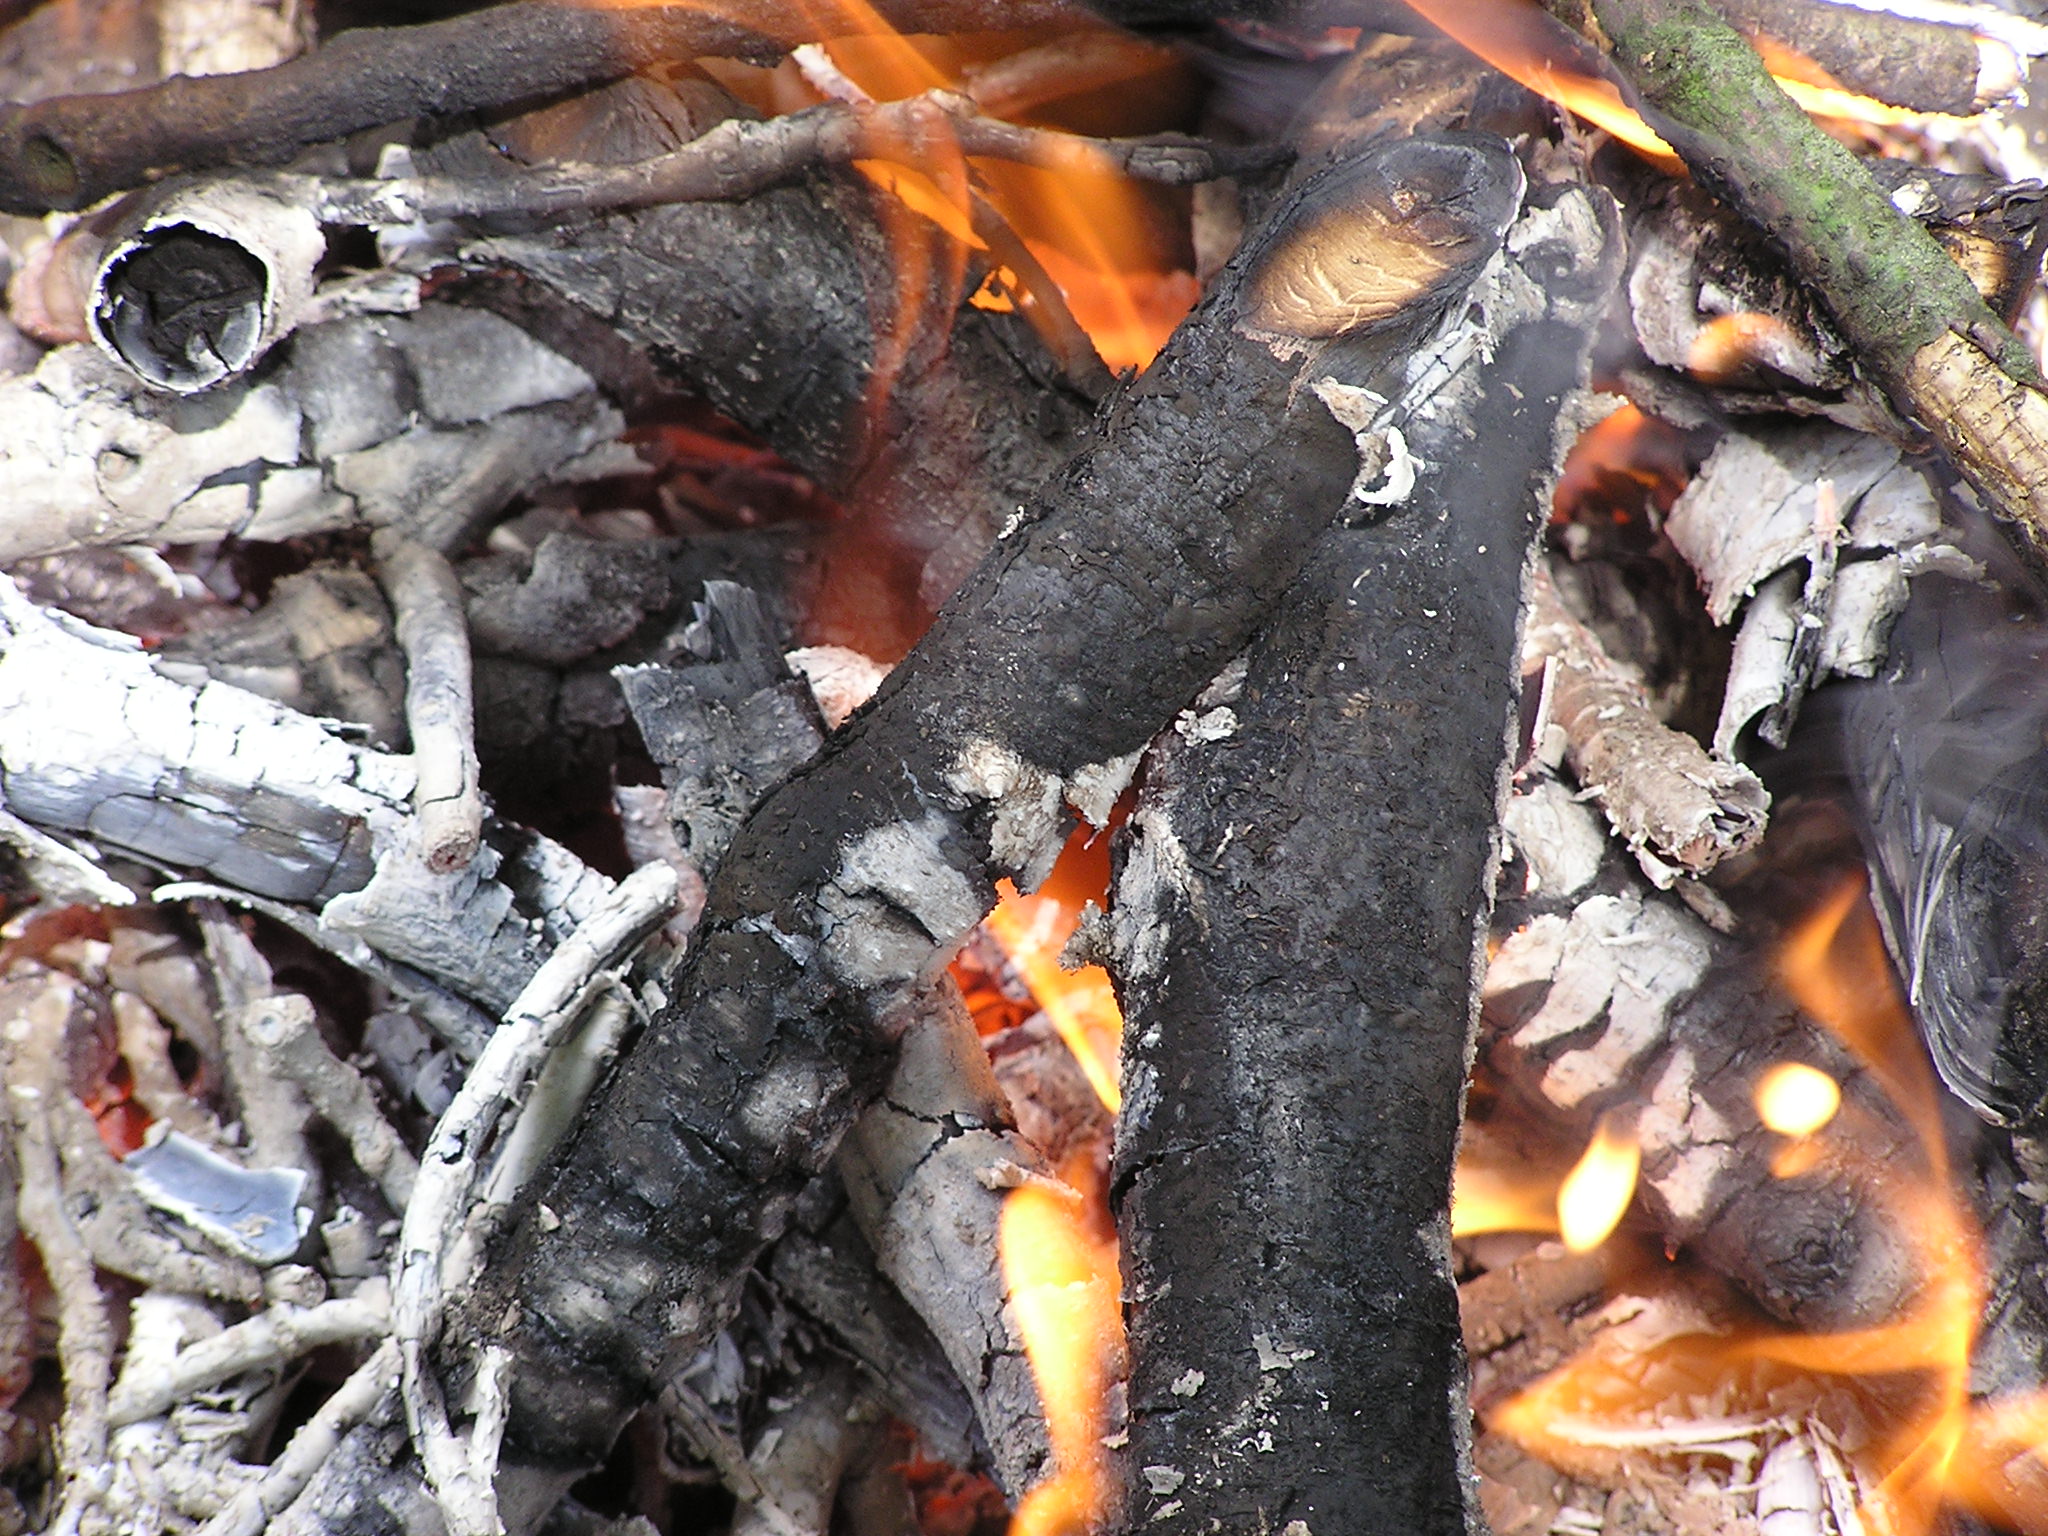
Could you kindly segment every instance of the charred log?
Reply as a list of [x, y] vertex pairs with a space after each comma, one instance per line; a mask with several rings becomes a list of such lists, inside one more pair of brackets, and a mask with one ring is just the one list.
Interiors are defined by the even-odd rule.
[[1479, 357], [1413, 408], [1402, 429], [1424, 471], [1404, 500], [1373, 525], [1328, 534], [1281, 613], [1251, 651], [1240, 691], [1207, 695], [1150, 775], [1114, 912], [1129, 1009], [1116, 1175], [1134, 1355], [1127, 1529], [1467, 1530], [1465, 1412], [1444, 1212], [1471, 1034], [1471, 977], [1495, 865], [1492, 840], [1516, 676], [1520, 581], [1552, 464], [1558, 408], [1582, 380], [1589, 337], [1619, 270], [1613, 219], [1595, 193], [1550, 187], [1508, 238], [1515, 259], [1474, 297]]

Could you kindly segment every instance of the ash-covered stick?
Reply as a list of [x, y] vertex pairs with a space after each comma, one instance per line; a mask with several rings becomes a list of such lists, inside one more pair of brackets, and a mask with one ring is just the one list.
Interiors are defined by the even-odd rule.
[[599, 973], [628, 954], [668, 915], [675, 885], [674, 871], [661, 864], [645, 866], [619, 884], [607, 902], [554, 951], [523, 990], [434, 1130], [401, 1228], [393, 1323], [405, 1368], [407, 1411], [420, 1452], [453, 1530], [493, 1530], [497, 1519], [491, 1496], [495, 1443], [481, 1466], [453, 1441], [437, 1378], [422, 1368], [455, 1290], [470, 1283], [475, 1254], [457, 1248], [473, 1189], [481, 1176], [483, 1152], [505, 1107], [525, 1090], [548, 1054], [580, 1018]]
[[373, 1416], [381, 1404], [396, 1399], [399, 1374], [397, 1342], [386, 1339], [302, 1425], [257, 1482], [241, 1491], [202, 1528], [201, 1536], [258, 1536], [281, 1528], [273, 1524], [306, 1490], [319, 1472], [337, 1463], [336, 1453], [344, 1437], [359, 1423]]
[[[1772, 955], [1757, 942], [1715, 933], [1671, 898], [1634, 885], [1611, 842], [1607, 869], [1583, 868], [1571, 888], [1503, 902], [1500, 940], [1487, 969], [1481, 1048], [1495, 1079], [1513, 1096], [1582, 1139], [1612, 1110], [1633, 1130], [1643, 1161], [1637, 1197], [1666, 1242], [1685, 1247], [1780, 1318], [1810, 1328], [1867, 1326], [1891, 1318], [1920, 1282], [1908, 1239], [1885, 1204], [1883, 1176], [1914, 1159], [1911, 1132], [1868, 1072], [1785, 996]], [[1764, 1128], [1754, 1097], [1763, 1069], [1784, 1061], [1817, 1066], [1840, 1083], [1846, 1107], [1825, 1133], [1825, 1152], [1789, 1178], [1776, 1162], [1785, 1140]], [[1552, 784], [1557, 822], [1591, 814]], [[1530, 862], [1560, 864], [1524, 843]]]
[[1561, 406], [1583, 384], [1591, 334], [1620, 277], [1619, 220], [1605, 194], [1571, 184], [1542, 187], [1507, 238], [1508, 258], [1477, 285], [1467, 331], [1445, 338], [1443, 370], [1399, 418], [1416, 477], [1368, 526], [1334, 529], [1247, 658], [1242, 681], [1205, 696], [1149, 767], [1111, 913], [1128, 1012], [1115, 1187], [1134, 1359], [1123, 1531], [1380, 1530], [1455, 1536], [1477, 1526], [1467, 1500], [1468, 1431], [1445, 1211], [1475, 1014], [1474, 971], [1496, 866], [1494, 838], [1515, 695], [1522, 579], [1546, 501]]
[[1655, 883], [1667, 887], [1679, 874], [1700, 875], [1726, 857], [1752, 847], [1763, 834], [1770, 796], [1756, 776], [1744, 766], [1710, 758], [1693, 738], [1664, 724], [1652, 711], [1644, 688], [1608, 655], [1599, 638], [1564, 609], [1545, 566], [1539, 563], [1530, 577], [1530, 612], [1523, 642], [1524, 657], [1543, 659], [1548, 720], [1563, 730], [1566, 762]]
[[280, 994], [250, 1016], [245, 1027], [259, 1059], [275, 1079], [293, 1085], [313, 1110], [345, 1138], [357, 1167], [376, 1180], [394, 1212], [406, 1210], [417, 1173], [417, 1161], [377, 1106], [373, 1090], [358, 1070], [332, 1052], [320, 1035], [311, 1003], [298, 994]]
[[730, 1536], [828, 1536], [838, 1485], [859, 1430], [849, 1417], [856, 1404], [859, 1386], [849, 1365], [827, 1357], [814, 1362], [793, 1394], [794, 1401], [775, 1415], [768, 1430], [775, 1438], [758, 1442], [767, 1448], [753, 1463], [759, 1493], [736, 1510]]
[[945, 977], [910, 1005], [894, 1074], [878, 1100], [857, 1122], [840, 1150], [839, 1165], [853, 1213], [876, 1256], [877, 1265], [926, 1321], [975, 1405], [1003, 1488], [1018, 1497], [1045, 1473], [1048, 1448], [1043, 1408], [1025, 1356], [996, 1249], [997, 1224], [1006, 1191], [1029, 1178], [1053, 1178], [1045, 1162], [1008, 1127], [1008, 1109], [956, 986]]
[[[890, 1046], [881, 1024], [992, 904], [995, 872], [1046, 868], [1065, 837], [1064, 795], [1104, 818], [1138, 750], [1248, 638], [1359, 480], [1367, 388], [1436, 322], [1495, 244], [1516, 187], [1498, 148], [1465, 137], [1382, 144], [1310, 181], [1284, 201], [1149, 370], [1108, 411], [1099, 446], [1072, 464], [1023, 515], [873, 702], [748, 820], [716, 877], [693, 960], [538, 1197], [549, 1216], [528, 1211], [451, 1323], [450, 1341], [468, 1347], [503, 1338], [518, 1353], [511, 1454], [562, 1467], [600, 1458], [665, 1354], [694, 1355], [735, 1304], [741, 1278], [878, 1083]], [[1397, 445], [1364, 430], [1368, 489], [1396, 465]], [[1375, 255], [1400, 261], [1408, 280], [1384, 278]]]
[[162, 1414], [191, 1395], [252, 1371], [279, 1367], [323, 1346], [379, 1339], [389, 1331], [389, 1295], [382, 1281], [366, 1281], [356, 1294], [305, 1308], [274, 1306], [178, 1353], [164, 1370], [152, 1373], [145, 1382], [124, 1381], [108, 1406], [110, 1422], [115, 1428]]
[[65, 1208], [65, 1184], [50, 1116], [59, 1095], [70, 1095], [69, 1070], [63, 1059], [64, 1021], [71, 1003], [67, 990], [46, 986], [31, 1004], [7, 1042], [7, 1097], [17, 1178], [16, 1200], [21, 1232], [35, 1248], [57, 1304], [57, 1353], [63, 1381], [63, 1408], [55, 1448], [62, 1514], [74, 1523], [91, 1493], [93, 1472], [106, 1464], [109, 1432], [107, 1405], [112, 1379], [115, 1337], [109, 1302], [99, 1283], [91, 1254]]
[[373, 551], [394, 612], [395, 634], [407, 661], [406, 714], [416, 778], [414, 799], [421, 855], [429, 871], [444, 875], [465, 867], [478, 852], [484, 815], [474, 734], [475, 707], [469, 639], [460, 584], [447, 558], [394, 530], [384, 528], [373, 538]]
[[189, 543], [229, 537], [274, 540], [339, 528], [392, 526], [437, 549], [457, 547], [491, 514], [568, 460], [614, 438], [624, 423], [581, 370], [496, 316], [430, 304], [414, 315], [344, 320], [295, 336], [288, 363], [260, 378], [221, 381], [199, 407], [150, 386], [90, 346], [57, 347], [30, 373], [0, 381], [0, 562], [108, 543]]
[[[435, 981], [496, 1011], [510, 1003], [552, 946], [611, 885], [559, 846], [493, 821], [490, 875], [473, 866], [454, 877], [403, 876], [420, 861], [389, 855], [381, 881], [371, 829], [402, 827], [408, 820], [413, 775], [406, 759], [349, 744], [315, 720], [221, 683], [195, 688], [160, 674], [132, 638], [57, 619], [0, 583], [0, 782], [16, 812], [46, 827], [88, 835], [99, 845], [174, 867], [195, 868], [251, 894], [314, 909], [402, 966], [428, 971]], [[475, 1032], [462, 1011], [442, 1009], [454, 1034]]]
[[[311, 55], [250, 74], [186, 78], [116, 95], [56, 98], [0, 112], [0, 211], [27, 212], [80, 208], [173, 170], [283, 164], [303, 147], [418, 116], [449, 115], [559, 95], [621, 77], [653, 64], [708, 55], [773, 56], [810, 35], [806, 14], [776, 0], [721, 0], [711, 5], [590, 6], [546, 0], [525, 0], [422, 26], [345, 31]], [[1072, 6], [1048, 0], [882, 0], [880, 14], [912, 32], [1023, 24], [1073, 17]]]
[[1212, 144], [1175, 134], [1111, 140], [1005, 123], [982, 115], [970, 97], [936, 89], [895, 102], [869, 105], [829, 103], [765, 121], [729, 120], [664, 156], [622, 165], [561, 164], [509, 176], [465, 180], [450, 176], [356, 180], [284, 173], [249, 178], [249, 189], [312, 210], [324, 224], [398, 226], [418, 222], [515, 214], [546, 218], [689, 201], [741, 199], [796, 178], [810, 169], [877, 155], [888, 145], [938, 131], [948, 135], [964, 155], [1004, 159], [1045, 169], [1120, 173], [1130, 178], [1177, 186], [1271, 169], [1286, 157], [1272, 150]]

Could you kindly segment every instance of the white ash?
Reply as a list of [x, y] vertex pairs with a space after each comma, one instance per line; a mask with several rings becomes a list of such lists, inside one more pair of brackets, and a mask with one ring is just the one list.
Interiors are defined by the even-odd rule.
[[1588, 886], [1598, 874], [1606, 846], [1607, 834], [1589, 807], [1557, 780], [1545, 773], [1517, 790], [1507, 801], [1503, 819], [1506, 832], [1528, 868], [1525, 895], [1557, 898], [1571, 895]]
[[[161, 394], [89, 346], [62, 346], [47, 354], [33, 373], [0, 380], [0, 563], [80, 546], [116, 543], [193, 543], [228, 537], [273, 541], [350, 526], [399, 525], [438, 548], [460, 539], [481, 518], [561, 465], [618, 436], [623, 420], [595, 394], [586, 375], [497, 317], [447, 306], [427, 306], [418, 315], [349, 319], [303, 330], [290, 339], [284, 363], [261, 382], [233, 380], [192, 399]], [[506, 408], [486, 418], [478, 414], [485, 404]]]

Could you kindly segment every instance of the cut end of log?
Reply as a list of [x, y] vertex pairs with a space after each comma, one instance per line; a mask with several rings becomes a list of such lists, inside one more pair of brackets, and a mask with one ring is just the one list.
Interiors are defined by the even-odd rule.
[[311, 212], [231, 184], [209, 188], [191, 186], [146, 199], [128, 231], [111, 239], [92, 283], [87, 305], [87, 326], [96, 345], [153, 386], [182, 394], [198, 392], [246, 370], [294, 325], [312, 290], [314, 268], [325, 250], [321, 228]]
[[1520, 204], [1524, 183], [1519, 164], [1503, 142], [1476, 135], [1445, 134], [1401, 140], [1345, 163], [1311, 183], [1302, 196], [1312, 205], [1285, 225], [1286, 233], [1265, 255], [1247, 279], [1245, 319], [1258, 330], [1309, 340], [1324, 340], [1378, 325], [1424, 307], [1493, 254]]

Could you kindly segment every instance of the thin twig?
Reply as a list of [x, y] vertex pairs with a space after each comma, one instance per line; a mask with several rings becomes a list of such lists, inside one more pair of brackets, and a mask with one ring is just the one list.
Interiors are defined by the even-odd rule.
[[296, 1433], [259, 1482], [241, 1492], [206, 1524], [200, 1536], [260, 1536], [309, 1484], [353, 1426], [377, 1413], [379, 1405], [396, 1392], [399, 1373], [399, 1354], [396, 1342], [388, 1339], [328, 1399]]
[[245, 908], [267, 917], [386, 987], [463, 1061], [473, 1061], [496, 1024], [490, 1015], [413, 967], [389, 959], [352, 934], [331, 928], [303, 908], [204, 881], [177, 881], [153, 888], [150, 899], [161, 904], [201, 900]]
[[951, 130], [963, 154], [1008, 160], [1051, 170], [1105, 172], [1176, 186], [1273, 168], [1283, 157], [1271, 149], [1242, 150], [1174, 135], [1105, 140], [982, 117], [969, 97], [934, 91], [876, 106], [830, 103], [762, 122], [730, 119], [668, 154], [626, 165], [557, 164], [514, 176], [469, 179], [443, 176], [370, 180], [281, 173], [253, 177], [276, 196], [311, 208], [324, 225], [387, 226], [517, 213], [545, 218], [694, 201], [741, 199], [792, 179], [815, 166], [875, 157], [890, 139], [913, 140], [939, 126]]
[[361, 1073], [333, 1053], [320, 1036], [311, 1002], [292, 994], [271, 1000], [276, 1004], [252, 1016], [247, 1027], [263, 1059], [276, 1075], [298, 1085], [315, 1112], [343, 1135], [358, 1166], [377, 1181], [394, 1211], [407, 1209], [419, 1166], [399, 1135], [379, 1110], [374, 1092]]
[[162, 1414], [187, 1397], [249, 1372], [283, 1365], [323, 1346], [381, 1338], [389, 1331], [389, 1289], [380, 1281], [366, 1281], [354, 1296], [324, 1302], [309, 1308], [273, 1307], [178, 1353], [167, 1367], [133, 1388], [125, 1379], [109, 1406], [110, 1423], [117, 1428]]
[[622, 881], [605, 902], [549, 956], [511, 1008], [431, 1136], [401, 1230], [394, 1302], [394, 1327], [403, 1366], [403, 1394], [409, 1425], [437, 1497], [454, 1536], [492, 1536], [499, 1528], [489, 1470], [456, 1440], [429, 1353], [439, 1333], [449, 1293], [469, 1279], [445, 1266], [482, 1169], [482, 1152], [505, 1108], [537, 1073], [551, 1051], [576, 1023], [607, 968], [623, 958], [668, 916], [676, 877], [666, 865], [648, 865]]
[[106, 1468], [109, 1430], [107, 1410], [115, 1346], [113, 1326], [86, 1243], [65, 1209], [63, 1178], [50, 1116], [54, 1095], [70, 1092], [63, 1057], [64, 1028], [72, 1005], [71, 984], [54, 978], [8, 1027], [8, 1104], [14, 1124], [18, 1182], [17, 1207], [21, 1230], [37, 1250], [58, 1309], [58, 1357], [63, 1383], [64, 1405], [56, 1443], [58, 1478], [64, 1491], [57, 1526], [74, 1525], [91, 1492], [93, 1475]]

